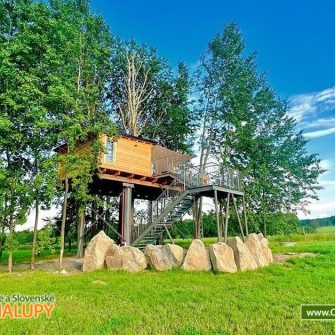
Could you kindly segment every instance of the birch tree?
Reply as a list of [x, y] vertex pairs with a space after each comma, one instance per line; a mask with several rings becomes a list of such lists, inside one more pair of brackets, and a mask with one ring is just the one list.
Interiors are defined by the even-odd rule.
[[[111, 59], [112, 69], [109, 84], [108, 97], [110, 101], [110, 114], [118, 125], [121, 132], [136, 136], [145, 136], [158, 141], [172, 149], [183, 151], [189, 151], [188, 140], [192, 131], [191, 122], [192, 118], [188, 102], [188, 93], [190, 89], [190, 83], [186, 67], [182, 63], [178, 67], [178, 75], [174, 75], [171, 66], [162, 58], [158, 56], [156, 50], [145, 45], [140, 45], [134, 41], [124, 42], [118, 39], [113, 40], [113, 54]], [[172, 142], [172, 138], [177, 140]]]

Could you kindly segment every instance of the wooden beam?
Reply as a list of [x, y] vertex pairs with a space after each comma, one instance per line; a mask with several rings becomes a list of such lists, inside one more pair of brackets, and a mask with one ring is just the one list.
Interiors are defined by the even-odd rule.
[[121, 176], [112, 175], [108, 174], [97, 174], [100, 179], [110, 180], [112, 181], [130, 183], [138, 185], [147, 186], [157, 188], [169, 189], [179, 191], [182, 189], [179, 187], [172, 186], [168, 185], [164, 185], [157, 183], [149, 181], [144, 181], [137, 179], [133, 179]]
[[244, 234], [242, 225], [240, 217], [238, 211], [236, 203], [236, 200], [233, 194], [232, 193], [232, 198], [234, 205], [236, 213], [238, 220], [238, 221], [240, 228], [242, 236], [243, 241], [245, 241], [245, 236]]
[[134, 178], [134, 174], [130, 174], [126, 177], [129, 179], [130, 179]]
[[165, 231], [166, 231], [169, 238], [172, 244], [175, 244], [173, 239], [167, 227], [164, 225]]

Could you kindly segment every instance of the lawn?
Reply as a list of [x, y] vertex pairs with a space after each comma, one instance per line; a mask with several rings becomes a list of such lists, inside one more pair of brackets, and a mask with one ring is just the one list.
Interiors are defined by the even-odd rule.
[[[22, 245], [24, 246], [20, 246], [15, 250], [14, 251], [14, 258], [13, 256], [14, 265], [16, 264], [20, 264], [24, 263], [26, 264], [30, 264], [31, 258], [31, 246], [29, 245]], [[36, 256], [36, 262], [46, 260], [54, 259], [59, 257], [59, 248], [56, 247], [54, 252], [53, 253], [48, 249], [42, 250], [40, 254]], [[7, 265], [8, 261], [8, 251], [4, 250], [1, 258], [0, 259], [0, 265]], [[64, 255], [67, 256], [72, 256], [76, 254], [76, 246], [72, 246], [71, 251], [68, 250], [68, 248], [65, 248], [65, 252]]]
[[306, 334], [310, 335], [335, 334], [335, 322], [305, 321], [300, 320], [300, 305], [306, 303], [335, 303], [335, 241], [320, 240], [314, 241], [299, 241], [295, 247], [285, 248], [277, 241], [271, 241], [271, 245], [276, 252], [318, 252], [320, 256], [301, 259], [292, 259], [283, 265], [277, 264], [256, 271], [232, 274], [198, 273], [187, 273], [177, 270], [161, 273], [150, 271], [134, 274], [104, 270], [93, 273], [80, 273], [65, 275], [41, 271], [33, 272], [17, 272], [11, 275], [3, 272], [0, 275], [1, 288], [0, 293], [7, 295], [15, 293], [28, 294], [53, 293], [58, 301], [50, 319], [40, 318], [33, 320], [0, 320], [0, 334], [82, 334], [176, 334], [180, 335], [221, 334], [249, 334], [253, 335], [286, 334]]

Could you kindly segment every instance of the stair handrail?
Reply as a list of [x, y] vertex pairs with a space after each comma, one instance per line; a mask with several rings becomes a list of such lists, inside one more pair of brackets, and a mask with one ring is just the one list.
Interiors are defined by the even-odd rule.
[[140, 231], [138, 235], [135, 238], [132, 244], [136, 245], [136, 243], [138, 243], [141, 236], [144, 235], [157, 225], [158, 223], [163, 221], [166, 216], [170, 213], [172, 209], [190, 193], [187, 189], [186, 191], [182, 192], [177, 196], [173, 197], [163, 209], [157, 217], [150, 223], [145, 225], [144, 229]]

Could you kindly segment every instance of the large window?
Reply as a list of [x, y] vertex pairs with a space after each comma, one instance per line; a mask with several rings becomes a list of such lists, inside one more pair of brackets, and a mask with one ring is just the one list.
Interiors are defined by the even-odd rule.
[[106, 144], [105, 161], [108, 162], [113, 162], [115, 161], [114, 156], [114, 142], [108, 139], [106, 140]]

